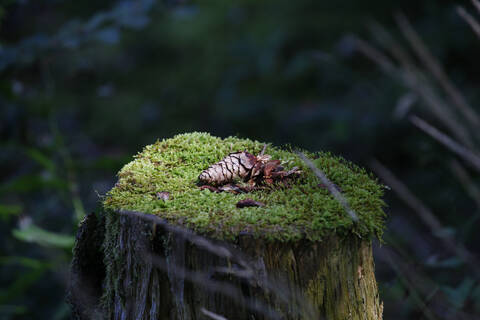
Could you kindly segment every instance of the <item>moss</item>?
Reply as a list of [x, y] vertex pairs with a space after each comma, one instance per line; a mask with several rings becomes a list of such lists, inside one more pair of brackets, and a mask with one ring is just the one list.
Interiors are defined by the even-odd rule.
[[[258, 190], [247, 194], [215, 193], [205, 190], [200, 190], [197, 185], [199, 174], [210, 165], [223, 159], [228, 153], [241, 150], [245, 150], [258, 155], [264, 144], [260, 142], [232, 137], [223, 139], [204, 133], [195, 132], [180, 135], [146, 146], [143, 151], [135, 156], [135, 160], [125, 165], [119, 173], [119, 180], [104, 200], [104, 208], [111, 210], [123, 209], [140, 211], [157, 215], [174, 223], [183, 225], [196, 231], [221, 239], [234, 239], [239, 233], [246, 232], [268, 239], [286, 241], [304, 238], [311, 240], [320, 240], [330, 234], [344, 235], [352, 233], [362, 237], [374, 235], [381, 237], [384, 225], [384, 216], [383, 187], [370, 175], [364, 170], [341, 158], [327, 153], [308, 154], [333, 182], [341, 188], [348, 201], [359, 217], [359, 223], [354, 223], [327, 190], [318, 186], [319, 181], [293, 151], [270, 146], [266, 150], [274, 159], [281, 159], [287, 169], [297, 165], [303, 170], [302, 176], [289, 188], [273, 188], [269, 190]], [[235, 204], [246, 197], [266, 203], [266, 207], [258, 207], [238, 209]], [[157, 199], [156, 192], [167, 191], [172, 195], [168, 201]]]
[[118, 290], [120, 277], [115, 277], [115, 275], [122, 274], [124, 270], [120, 270], [115, 262], [120, 258], [121, 250], [118, 250], [117, 239], [121, 231], [119, 219], [115, 219], [114, 212], [107, 211], [105, 214], [106, 225], [105, 232], [105, 236], [103, 244], [104, 259], [105, 271], [106, 277], [103, 284], [104, 289], [103, 294], [100, 300], [101, 302], [101, 306], [108, 315], [113, 314], [114, 296], [114, 292]]

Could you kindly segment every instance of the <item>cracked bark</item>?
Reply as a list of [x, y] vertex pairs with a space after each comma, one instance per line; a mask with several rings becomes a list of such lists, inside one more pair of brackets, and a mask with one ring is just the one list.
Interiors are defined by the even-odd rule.
[[107, 212], [105, 220], [89, 215], [80, 228], [74, 253], [70, 299], [76, 319], [206, 319], [205, 314], [217, 314], [230, 320], [239, 319], [382, 319], [382, 306], [379, 299], [370, 240], [361, 239], [353, 235], [341, 238], [332, 235], [319, 243], [302, 240], [294, 242], [274, 242], [253, 238], [247, 234], [242, 234], [233, 242], [216, 241], [196, 235], [185, 229], [173, 226], [154, 216], [113, 212]]

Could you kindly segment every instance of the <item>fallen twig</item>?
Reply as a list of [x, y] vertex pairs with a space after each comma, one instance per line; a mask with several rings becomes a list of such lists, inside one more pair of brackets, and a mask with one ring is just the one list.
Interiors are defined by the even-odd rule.
[[339, 192], [335, 186], [326, 176], [324, 172], [314, 165], [312, 161], [305, 156], [302, 152], [296, 152], [299, 156], [321, 181], [327, 188], [334, 197], [343, 207], [348, 214], [354, 222], [358, 222], [358, 217], [356, 213], [351, 209], [345, 197]]

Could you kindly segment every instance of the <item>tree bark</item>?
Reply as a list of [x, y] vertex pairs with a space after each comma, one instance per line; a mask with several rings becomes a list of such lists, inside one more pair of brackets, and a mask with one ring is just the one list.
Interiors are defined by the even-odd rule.
[[382, 309], [374, 274], [374, 266], [370, 239], [361, 239], [354, 235], [342, 236], [333, 235], [320, 242], [303, 241], [277, 242], [253, 237], [248, 234], [241, 234], [235, 240], [223, 241], [209, 239], [207, 235], [197, 235], [185, 228], [174, 226], [156, 216], [129, 211], [105, 212], [105, 219], [99, 220], [90, 214], [80, 228], [74, 253], [70, 299], [76, 319], [230, 319], [363, 319], [382, 319]]

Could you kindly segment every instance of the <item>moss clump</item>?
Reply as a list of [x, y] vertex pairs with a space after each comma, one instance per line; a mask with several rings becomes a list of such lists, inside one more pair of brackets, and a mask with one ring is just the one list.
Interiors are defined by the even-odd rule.
[[[264, 144], [260, 142], [232, 137], [223, 139], [204, 133], [195, 133], [181, 134], [148, 146], [119, 172], [119, 181], [104, 200], [104, 207], [109, 210], [123, 209], [140, 211], [157, 215], [173, 223], [180, 224], [199, 232], [221, 239], [232, 239], [244, 232], [268, 239], [286, 241], [304, 238], [311, 240], [319, 240], [331, 234], [344, 235], [351, 233], [364, 237], [375, 235], [381, 237], [384, 225], [384, 216], [383, 187], [363, 169], [356, 166], [339, 157], [326, 153], [309, 154], [315, 164], [325, 172], [329, 179], [341, 188], [351, 207], [359, 217], [359, 222], [355, 224], [339, 204], [325, 188], [319, 187], [319, 181], [294, 152], [270, 146], [265, 151], [275, 159], [281, 159], [287, 169], [296, 166], [300, 167], [303, 172], [300, 178], [289, 188], [273, 188], [269, 190], [258, 190], [247, 194], [215, 193], [205, 190], [200, 190], [197, 185], [199, 174], [210, 165], [223, 159], [228, 153], [242, 150], [246, 150], [253, 154], [259, 154]], [[249, 198], [265, 203], [266, 207], [236, 208], [236, 202]], [[170, 199], [166, 201], [157, 198], [156, 192], [170, 191]]]

